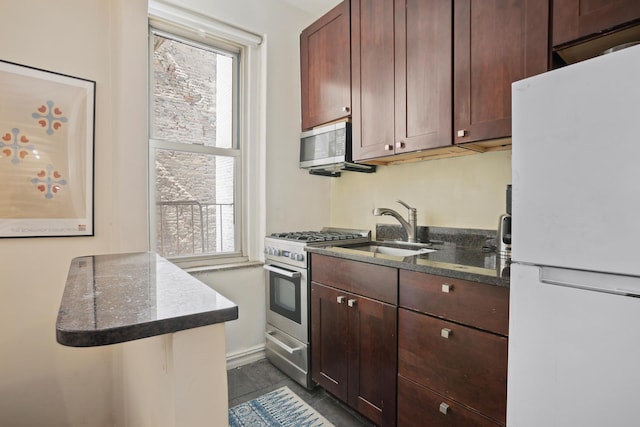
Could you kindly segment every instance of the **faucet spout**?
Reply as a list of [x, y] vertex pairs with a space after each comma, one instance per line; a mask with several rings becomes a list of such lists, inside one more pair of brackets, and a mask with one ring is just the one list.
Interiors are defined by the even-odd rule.
[[402, 226], [406, 232], [408, 237], [408, 242], [412, 243], [416, 243], [417, 229], [417, 208], [412, 208], [401, 200], [396, 201], [404, 206], [408, 209], [408, 222], [399, 213], [394, 210], [387, 208], [374, 208], [372, 212], [374, 216], [379, 216], [386, 215], [393, 216]]

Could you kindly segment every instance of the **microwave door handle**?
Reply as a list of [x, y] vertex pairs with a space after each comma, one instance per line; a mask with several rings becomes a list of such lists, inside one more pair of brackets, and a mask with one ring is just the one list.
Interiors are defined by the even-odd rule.
[[289, 278], [296, 279], [301, 277], [301, 273], [288, 270], [277, 267], [270, 265], [266, 264], [262, 267], [266, 270], [268, 270]]

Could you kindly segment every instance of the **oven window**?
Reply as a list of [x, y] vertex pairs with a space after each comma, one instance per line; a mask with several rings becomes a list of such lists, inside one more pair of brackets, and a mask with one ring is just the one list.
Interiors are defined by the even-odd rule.
[[270, 309], [275, 312], [301, 325], [301, 311], [300, 278], [289, 278], [280, 275], [274, 272], [270, 272]]

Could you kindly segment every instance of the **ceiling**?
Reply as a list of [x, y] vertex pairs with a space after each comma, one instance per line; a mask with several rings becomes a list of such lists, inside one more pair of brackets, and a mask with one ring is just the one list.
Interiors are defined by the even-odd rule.
[[285, 2], [305, 11], [314, 16], [319, 17], [328, 11], [334, 6], [338, 4], [342, 0], [282, 0]]

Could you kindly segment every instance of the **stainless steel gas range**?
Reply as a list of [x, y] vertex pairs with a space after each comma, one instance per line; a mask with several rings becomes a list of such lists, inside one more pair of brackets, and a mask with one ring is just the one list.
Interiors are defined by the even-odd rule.
[[275, 233], [265, 238], [266, 302], [266, 355], [270, 361], [293, 379], [310, 390], [314, 385], [311, 379], [310, 358], [310, 283], [307, 275], [308, 267], [308, 259], [304, 247], [309, 246], [327, 246], [342, 243], [355, 243], [370, 241], [370, 231], [332, 228], [324, 228], [320, 231], [314, 231]]

